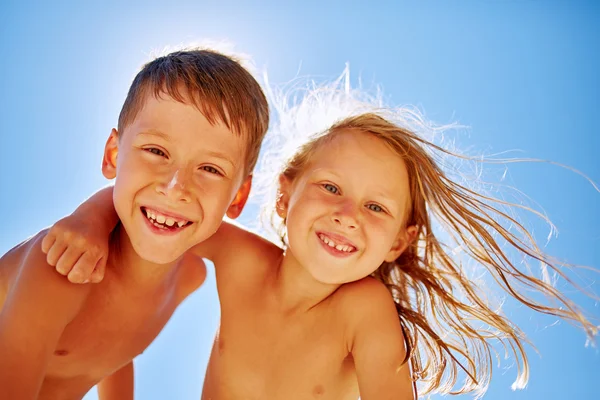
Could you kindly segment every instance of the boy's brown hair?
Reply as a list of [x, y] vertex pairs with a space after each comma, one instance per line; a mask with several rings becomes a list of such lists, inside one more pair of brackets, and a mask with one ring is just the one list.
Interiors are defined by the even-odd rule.
[[137, 115], [144, 106], [146, 97], [150, 94], [158, 98], [165, 94], [179, 102], [194, 105], [207, 119], [211, 124], [221, 122], [236, 134], [247, 136], [245, 171], [249, 175], [255, 166], [262, 141], [269, 124], [269, 112], [267, 100], [258, 82], [237, 60], [213, 50], [201, 49], [190, 49], [169, 53], [145, 64], [134, 79], [120, 113], [118, 123], [118, 129], [120, 133], [127, 125], [133, 122]]

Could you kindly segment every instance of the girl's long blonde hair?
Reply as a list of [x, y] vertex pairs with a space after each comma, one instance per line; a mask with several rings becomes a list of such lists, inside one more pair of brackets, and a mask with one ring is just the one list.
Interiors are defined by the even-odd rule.
[[[475, 160], [433, 143], [434, 137], [445, 129], [427, 123], [418, 112], [409, 108], [383, 109], [378, 96], [365, 99], [360, 92], [350, 90], [347, 69], [340, 79], [329, 85], [312, 87], [290, 103], [290, 96], [280, 97], [270, 91], [279, 124], [266, 147], [258, 170], [269, 168], [275, 152], [280, 156], [286, 144], [295, 149], [279, 172], [292, 180], [298, 175], [317, 148], [332, 138], [352, 130], [368, 133], [382, 140], [404, 160], [409, 174], [411, 201], [407, 224], [418, 228], [417, 240], [394, 262], [383, 263], [372, 275], [387, 286], [395, 302], [408, 349], [406, 361], [410, 363], [414, 378], [420, 382], [420, 393], [484, 393], [491, 379], [494, 351], [493, 342], [498, 340], [507, 352], [517, 360], [518, 374], [514, 387], [523, 388], [528, 380], [529, 370], [524, 345], [526, 341], [524, 334], [488, 301], [485, 287], [468, 274], [466, 267], [469, 260], [476, 263], [475, 272], [485, 272], [510, 296], [534, 310], [573, 322], [582, 327], [591, 339], [597, 334], [597, 327], [588, 320], [577, 306], [557, 290], [550, 277], [554, 275], [577, 287], [565, 273], [566, 265], [544, 254], [530, 233], [517, 219], [516, 210], [526, 210], [550, 223], [544, 215], [529, 207], [505, 201], [480, 193], [456, 174], [456, 161]], [[320, 133], [307, 137], [301, 133], [311, 128], [315, 119], [329, 126]], [[275, 213], [270, 212], [271, 220], [281, 238], [285, 228]], [[537, 278], [526, 261], [540, 262], [542, 275]], [[461, 371], [466, 375], [464, 383], [457, 385]], [[534, 299], [544, 294], [547, 301]]]

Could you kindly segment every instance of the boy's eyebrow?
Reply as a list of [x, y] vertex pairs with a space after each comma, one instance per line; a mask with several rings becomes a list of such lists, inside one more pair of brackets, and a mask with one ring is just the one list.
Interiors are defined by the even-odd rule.
[[[140, 132], [136, 135], [154, 136], [159, 137], [165, 140], [170, 142], [171, 140], [169, 135], [161, 131], [153, 129], [150, 129], [145, 131]], [[219, 152], [213, 151], [208, 151], [207, 154], [212, 157], [218, 158], [222, 160], [231, 164], [234, 169], [238, 166], [231, 158], [224, 154]]]
[[235, 169], [237, 166], [237, 164], [231, 159], [226, 155], [222, 153], [211, 151], [207, 152], [208, 155], [213, 157], [218, 158], [224, 161], [229, 163]]
[[156, 136], [161, 138], [167, 141], [171, 141], [170, 138], [170, 136], [165, 133], [164, 133], [161, 131], [153, 129], [148, 129], [148, 130], [140, 132], [136, 135], [141, 135]]

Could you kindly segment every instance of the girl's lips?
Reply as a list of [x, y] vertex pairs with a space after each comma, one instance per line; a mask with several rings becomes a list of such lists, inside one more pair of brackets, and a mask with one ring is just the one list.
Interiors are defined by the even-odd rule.
[[318, 231], [317, 234], [319, 237], [322, 235], [326, 237], [332, 241], [337, 245], [348, 246], [353, 247], [356, 251], [357, 247], [355, 244], [345, 237], [341, 235], [335, 233], [323, 231]]
[[[327, 234], [323, 232], [316, 232], [317, 239], [321, 244], [324, 249], [330, 254], [336, 257], [348, 257], [355, 253], [357, 249], [352, 242], [340, 235], [332, 235], [331, 233]], [[339, 241], [334, 241], [332, 237], [336, 237]]]
[[352, 256], [356, 252], [356, 248], [350, 247], [351, 252], [346, 249], [350, 248], [347, 245], [341, 250], [326, 243], [323, 241], [324, 234], [317, 234], [317, 239], [326, 252], [335, 257], [340, 258], [344, 258]]

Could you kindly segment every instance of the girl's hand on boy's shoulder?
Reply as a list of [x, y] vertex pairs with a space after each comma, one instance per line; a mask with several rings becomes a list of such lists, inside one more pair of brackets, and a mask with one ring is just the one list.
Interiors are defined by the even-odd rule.
[[42, 242], [42, 250], [47, 256], [47, 264], [54, 266], [61, 275], [67, 276], [68, 280], [73, 283], [97, 283], [103, 280], [109, 249], [108, 235], [100, 229], [95, 221], [89, 218], [81, 218], [74, 214], [62, 219], [55, 223], [48, 231]]

